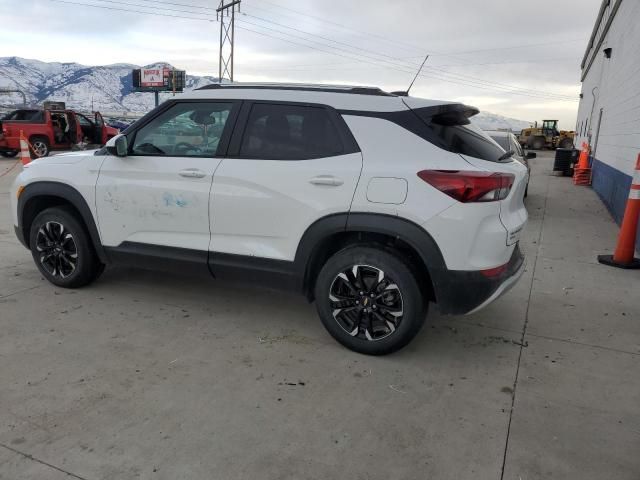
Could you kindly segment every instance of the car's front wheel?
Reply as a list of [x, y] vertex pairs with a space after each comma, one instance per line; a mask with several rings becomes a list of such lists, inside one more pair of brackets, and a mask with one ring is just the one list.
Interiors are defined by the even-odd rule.
[[382, 355], [391, 353], [407, 345], [417, 334], [425, 321], [428, 303], [424, 300], [417, 277], [402, 258], [382, 248], [355, 246], [340, 251], [328, 260], [319, 273], [315, 287], [315, 299], [320, 317], [326, 329], [339, 342], [348, 348], [357, 352], [372, 355]]
[[104, 265], [98, 259], [88, 234], [72, 210], [64, 207], [54, 207], [45, 210], [36, 216], [32, 224], [30, 232], [30, 248], [36, 265], [42, 274], [47, 280], [55, 285], [66, 288], [77, 288], [89, 284], [99, 276], [104, 269]]

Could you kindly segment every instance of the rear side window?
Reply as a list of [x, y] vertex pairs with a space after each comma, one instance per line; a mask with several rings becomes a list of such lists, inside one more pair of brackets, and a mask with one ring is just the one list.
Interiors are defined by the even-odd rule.
[[343, 154], [345, 150], [341, 137], [327, 109], [320, 107], [278, 104], [255, 104], [251, 109], [242, 140], [239, 153], [241, 157], [272, 160], [301, 160], [335, 156]]
[[470, 123], [468, 112], [477, 113], [474, 108], [462, 106], [462, 109], [453, 109], [449, 110], [445, 107], [426, 107], [397, 112], [385, 113], [374, 115], [369, 114], [366, 116], [377, 116], [393, 122], [399, 125], [438, 147], [451, 152], [478, 158], [484, 160], [496, 162], [505, 152], [495, 141], [484, 132]]
[[452, 152], [494, 162], [498, 160], [504, 153], [503, 149], [492, 139], [480, 129], [472, 124], [466, 125], [445, 126], [432, 123], [431, 127], [436, 135], [444, 142], [444, 148]]

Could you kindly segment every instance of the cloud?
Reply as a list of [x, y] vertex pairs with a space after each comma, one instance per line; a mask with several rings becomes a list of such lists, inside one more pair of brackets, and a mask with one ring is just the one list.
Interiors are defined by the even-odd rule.
[[[413, 94], [442, 99], [460, 99], [508, 116], [540, 114], [557, 117], [567, 124], [574, 124], [577, 103], [559, 102], [557, 95], [578, 95], [580, 64], [601, 0], [540, 0], [536, 2], [509, 2], [505, 0], [404, 0], [392, 3], [379, 0], [244, 0], [237, 24], [236, 69], [237, 80], [254, 80], [310, 82], [339, 82], [374, 85], [394, 90], [407, 88], [424, 54], [430, 54], [426, 69], [414, 87]], [[0, 4], [0, 56], [15, 55], [49, 61], [76, 62], [89, 65], [116, 63], [148, 64], [157, 61], [166, 61], [192, 73], [218, 75], [218, 24], [210, 21], [213, 9], [211, 0], [183, 0], [170, 5], [149, 0], [67, 0], [72, 2], [99, 4], [105, 9], [44, 0], [19, 0]], [[158, 14], [193, 17], [193, 20], [119, 11], [115, 8], [134, 9]], [[24, 25], [32, 25], [35, 18], [37, 26], [25, 34]]]

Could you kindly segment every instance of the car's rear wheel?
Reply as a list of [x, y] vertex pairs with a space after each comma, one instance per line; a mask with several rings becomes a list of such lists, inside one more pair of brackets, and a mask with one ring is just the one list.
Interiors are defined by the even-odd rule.
[[66, 288], [77, 288], [88, 284], [95, 280], [104, 270], [104, 266], [97, 257], [90, 239], [84, 227], [76, 217], [71, 209], [63, 207], [53, 207], [45, 210], [36, 216], [32, 224], [30, 232], [30, 248], [36, 265], [44, 277], [50, 282], [58, 286]]
[[1, 155], [6, 158], [11, 158], [15, 157], [18, 153], [18, 151], [2, 151], [4, 152], [0, 152]]
[[357, 352], [372, 355], [382, 355], [394, 352], [408, 344], [418, 333], [426, 318], [427, 304], [422, 295], [417, 277], [400, 257], [382, 248], [355, 246], [340, 251], [328, 260], [319, 273], [315, 287], [315, 298], [319, 315], [326, 329], [339, 342], [348, 348]]
[[37, 158], [45, 157], [49, 155], [50, 149], [49, 143], [46, 137], [35, 136], [37, 137], [31, 137], [30, 141], [33, 155]]

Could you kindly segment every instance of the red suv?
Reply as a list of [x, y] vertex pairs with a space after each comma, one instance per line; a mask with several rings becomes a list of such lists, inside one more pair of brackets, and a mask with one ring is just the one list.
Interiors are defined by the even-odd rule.
[[12, 112], [0, 120], [0, 154], [6, 157], [11, 157], [16, 155], [20, 149], [19, 140], [21, 130], [29, 141], [33, 149], [35, 155], [40, 157], [47, 156], [51, 150], [68, 150], [74, 145], [81, 142], [103, 145], [111, 138], [118, 134], [118, 130], [105, 125], [102, 115], [96, 111], [93, 120], [72, 110], [21, 109]]

